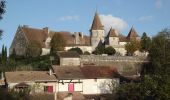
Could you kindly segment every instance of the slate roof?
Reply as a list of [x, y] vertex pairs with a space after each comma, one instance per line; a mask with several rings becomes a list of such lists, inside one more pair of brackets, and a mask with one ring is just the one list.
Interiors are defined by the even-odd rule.
[[96, 12], [93, 20], [92, 27], [91, 25], [91, 30], [103, 30], [104, 29], [102, 24], [100, 20], [100, 18], [98, 12]]
[[111, 28], [109, 31], [108, 36], [109, 37], [118, 37], [118, 34], [116, 30]]
[[139, 36], [134, 28], [132, 27], [127, 36], [127, 38], [139, 37]]
[[61, 51], [57, 53], [59, 57], [64, 58], [80, 58], [80, 55], [75, 51]]
[[5, 72], [5, 76], [6, 80], [7, 83], [14, 82], [16, 83], [21, 82], [28, 82], [43, 81], [56, 81], [56, 79], [54, 75], [48, 75], [50, 74], [46, 71], [17, 71], [13, 72]]
[[118, 73], [117, 72], [117, 71], [114, 67], [104, 66], [85, 66], [81, 67], [77, 66], [55, 66], [51, 67], [53, 68], [55, 74], [58, 79], [87, 79], [102, 78], [114, 78], [114, 74]]

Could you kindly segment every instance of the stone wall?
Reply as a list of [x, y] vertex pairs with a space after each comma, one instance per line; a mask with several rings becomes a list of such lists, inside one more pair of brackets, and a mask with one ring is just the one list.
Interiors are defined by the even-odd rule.
[[92, 65], [90, 64], [101, 66], [111, 66], [116, 67], [119, 72], [124, 74], [131, 75], [137, 74], [140, 73], [142, 65], [145, 63], [149, 62], [148, 61], [147, 59], [143, 57], [144, 58], [140, 57], [136, 57], [122, 56], [110, 56], [94, 55], [81, 55], [81, 64], [88, 65]]

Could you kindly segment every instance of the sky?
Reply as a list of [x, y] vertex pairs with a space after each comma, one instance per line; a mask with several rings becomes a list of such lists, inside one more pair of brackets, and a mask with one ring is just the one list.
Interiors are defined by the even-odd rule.
[[57, 31], [83, 32], [84, 34], [89, 35], [89, 30], [91, 26], [94, 15], [96, 11], [100, 14], [101, 21], [105, 28], [106, 32], [110, 29], [110, 27], [117, 29], [120, 33], [126, 36], [132, 26], [134, 27], [140, 36], [145, 32], [151, 37], [156, 35], [160, 31], [165, 28], [170, 27], [170, 0], [6, 0], [6, 13], [2, 16], [4, 17], [0, 22], [0, 27], [4, 32], [1, 40], [0, 41], [0, 51], [3, 44], [9, 48], [15, 35], [18, 25], [27, 25], [34, 28], [40, 28], [49, 27], [50, 30]]

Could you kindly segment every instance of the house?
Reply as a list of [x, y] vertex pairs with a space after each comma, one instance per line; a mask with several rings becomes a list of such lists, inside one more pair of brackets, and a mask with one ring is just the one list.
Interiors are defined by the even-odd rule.
[[[91, 52], [95, 50], [96, 47], [103, 45], [106, 47], [111, 46], [114, 48], [115, 48], [116, 52], [120, 53], [122, 55], [126, 55], [125, 44], [133, 40], [137, 40], [140, 41], [139, 38], [140, 38], [134, 27], [131, 28], [127, 36], [122, 35], [122, 34], [115, 29], [111, 28], [109, 32], [107, 33], [105, 32], [104, 27], [100, 19], [99, 14], [100, 13], [96, 12], [90, 29], [90, 33], [89, 35], [85, 35], [81, 32], [72, 32], [74, 33], [63, 31], [53, 31], [46, 27], [42, 29], [32, 28], [26, 25], [20, 26], [19, 26], [17, 30], [14, 38], [10, 48], [10, 54], [12, 54], [14, 50], [17, 56], [18, 55], [25, 56], [27, 52], [27, 47], [31, 44], [38, 44], [42, 49], [42, 54], [40, 55], [45, 55], [50, 53], [50, 41], [54, 34], [61, 34], [64, 38], [66, 42], [65, 50], [69, 50], [69, 49], [78, 47], [79, 48], [84, 52], [87, 51], [91, 53]], [[139, 52], [135, 53], [138, 54], [138, 53]]]
[[60, 63], [60, 66], [80, 66], [80, 55], [75, 51], [67, 51], [69, 52], [65, 51], [61, 51], [57, 53]]
[[112, 67], [102, 66], [104, 67], [96, 66], [85, 66], [81, 67], [77, 66], [62, 66], [64, 67], [58, 66], [52, 66], [53, 70], [58, 80], [57, 87], [57, 91], [60, 92], [68, 92], [70, 93], [79, 92], [83, 94], [89, 95], [90, 94], [106, 94], [111, 93], [111, 88], [108, 86], [110, 85], [113, 83], [114, 83], [116, 87], [119, 83], [119, 79], [114, 76], [115, 73], [117, 73], [115, 69]]
[[45, 71], [17, 71], [13, 72], [5, 72], [5, 81], [6, 85], [8, 88], [9, 89], [21, 90], [22, 89], [31, 89], [31, 93], [42, 93], [46, 92], [51, 93], [55, 92], [56, 88], [56, 84], [57, 80], [56, 77], [49, 72]]

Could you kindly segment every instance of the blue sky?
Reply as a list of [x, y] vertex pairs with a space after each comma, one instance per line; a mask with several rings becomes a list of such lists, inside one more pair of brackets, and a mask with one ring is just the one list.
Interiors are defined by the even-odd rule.
[[148, 35], [153, 36], [163, 29], [170, 26], [170, 0], [8, 0], [6, 4], [6, 12], [3, 19], [0, 22], [0, 28], [4, 30], [3, 36], [1, 41], [0, 39], [0, 50], [3, 43], [9, 48], [13, 39], [18, 26], [21, 25], [29, 25], [29, 27], [39, 28], [48, 27], [52, 30], [59, 31], [65, 31], [76, 32], [80, 31], [88, 35], [89, 35], [89, 31], [96, 9], [99, 13], [102, 20], [107, 30], [111, 27], [118, 29], [122, 34], [127, 35], [131, 27], [134, 26], [134, 27], [140, 36], [143, 32], [147, 32]]

